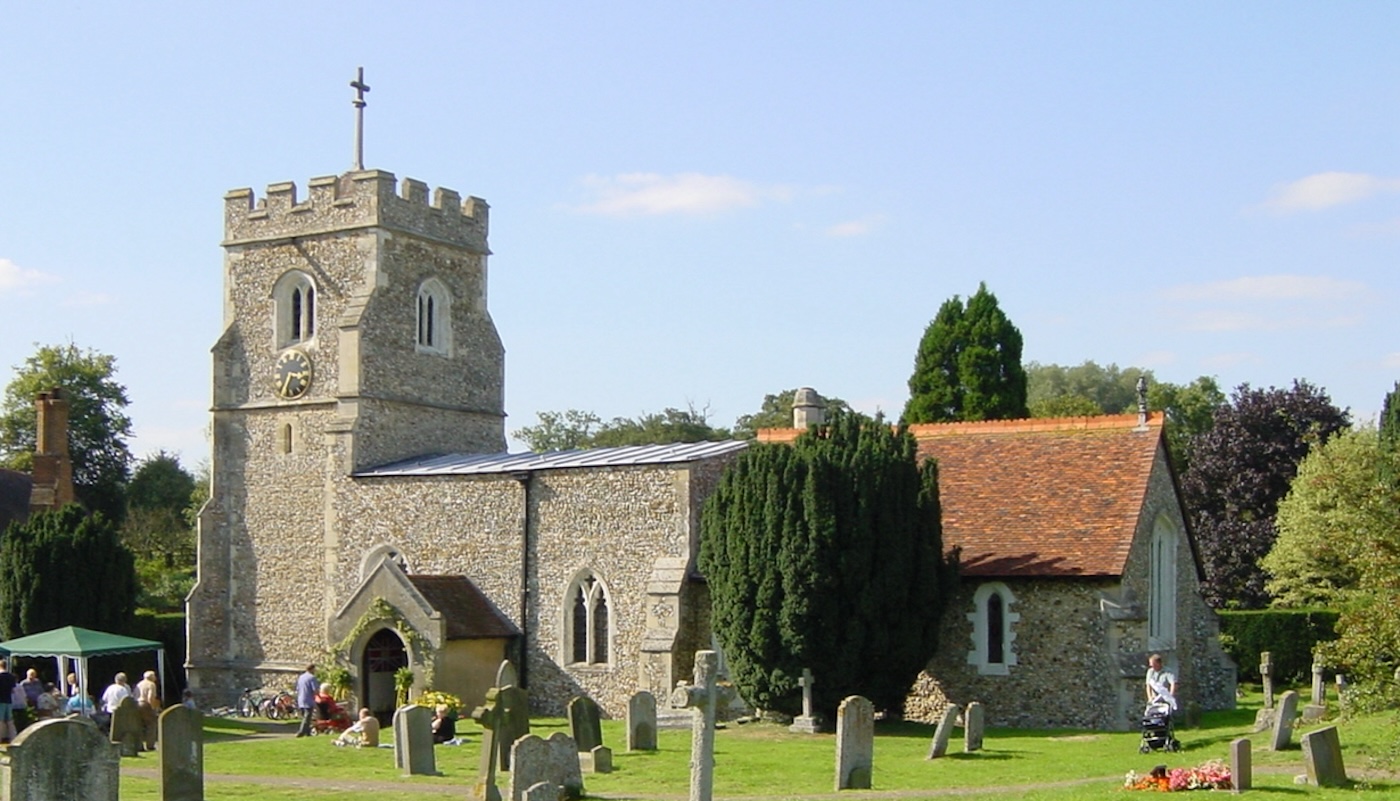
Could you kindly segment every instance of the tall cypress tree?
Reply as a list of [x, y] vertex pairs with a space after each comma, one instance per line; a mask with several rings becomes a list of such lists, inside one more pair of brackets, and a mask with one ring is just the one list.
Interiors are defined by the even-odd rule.
[[915, 441], [908, 432], [856, 414], [838, 414], [825, 426], [803, 435], [792, 445], [753, 445], [725, 474], [703, 509], [700, 562], [711, 592], [713, 627], [725, 651], [732, 678], [746, 699], [762, 708], [795, 713], [802, 707], [797, 678], [809, 667], [818, 677], [813, 701], [829, 715], [845, 695], [862, 694], [885, 709], [898, 710], [915, 677], [936, 650], [938, 622], [955, 581], [956, 567], [943, 556], [936, 463], [917, 463]]
[[905, 423], [943, 422], [961, 420], [1012, 419], [1027, 417], [1027, 377], [1021, 362], [1023, 342], [1020, 332], [1001, 310], [995, 297], [983, 283], [965, 306], [957, 295], [945, 302], [921, 339], [909, 385], [910, 395], [902, 418]]

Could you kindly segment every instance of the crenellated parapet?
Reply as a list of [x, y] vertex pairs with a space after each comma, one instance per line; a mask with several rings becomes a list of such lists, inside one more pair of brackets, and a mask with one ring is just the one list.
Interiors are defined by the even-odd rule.
[[229, 246], [378, 227], [454, 244], [482, 254], [488, 253], [489, 205], [477, 196], [463, 199], [457, 191], [437, 187], [430, 197], [427, 184], [413, 179], [398, 180], [390, 171], [367, 170], [310, 179], [307, 197], [299, 199], [293, 181], [268, 185], [264, 198], [256, 198], [252, 189], [236, 189], [225, 194], [225, 247]]

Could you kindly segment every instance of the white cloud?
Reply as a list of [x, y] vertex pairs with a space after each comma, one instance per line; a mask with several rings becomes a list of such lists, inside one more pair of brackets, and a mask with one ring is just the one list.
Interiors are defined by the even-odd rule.
[[654, 173], [629, 173], [613, 176], [586, 176], [582, 182], [594, 196], [592, 201], [573, 207], [576, 212], [615, 217], [712, 214], [738, 208], [754, 207], [765, 201], [787, 201], [794, 195], [792, 188], [780, 186], [761, 186], [729, 176], [688, 173], [665, 175]]
[[875, 214], [858, 219], [843, 222], [830, 226], [824, 231], [828, 237], [841, 238], [864, 236], [882, 224], [885, 219], [883, 215]]
[[1323, 276], [1272, 275], [1268, 276], [1246, 276], [1229, 280], [1197, 284], [1181, 285], [1166, 289], [1164, 295], [1171, 300], [1227, 302], [1233, 301], [1332, 300], [1341, 300], [1362, 295], [1367, 291], [1366, 284]]
[[1382, 360], [1382, 366], [1388, 369], [1400, 368], [1400, 352], [1394, 352], [1386, 355]]
[[22, 268], [9, 259], [0, 258], [0, 293], [11, 291], [23, 291], [43, 284], [55, 282], [57, 278], [35, 270]]
[[1400, 191], [1400, 179], [1387, 179], [1363, 173], [1333, 172], [1316, 173], [1296, 181], [1277, 185], [1271, 197], [1262, 204], [1265, 209], [1278, 213], [1319, 210], [1363, 200], [1381, 193]]

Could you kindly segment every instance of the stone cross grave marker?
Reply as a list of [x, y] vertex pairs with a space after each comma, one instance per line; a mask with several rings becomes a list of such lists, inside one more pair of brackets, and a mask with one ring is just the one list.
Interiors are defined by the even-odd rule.
[[91, 721], [62, 718], [41, 721], [26, 728], [10, 745], [4, 759], [0, 764], [0, 796], [11, 801], [117, 801], [120, 777], [120, 758], [118, 749]]
[[527, 791], [543, 781], [562, 789], [561, 797], [572, 799], [582, 798], [584, 789], [577, 747], [572, 738], [560, 732], [554, 732], [547, 741], [537, 735], [527, 735], [517, 740], [512, 746], [512, 763], [515, 767], [511, 773], [509, 792], [511, 801], [523, 801]]
[[591, 752], [593, 748], [603, 744], [599, 708], [595, 701], [587, 696], [574, 696], [567, 705], [567, 714], [572, 736], [580, 753]]
[[518, 675], [517, 670], [511, 660], [507, 659], [501, 662], [496, 675], [495, 683], [495, 687], [500, 688], [519, 685]]
[[629, 697], [626, 727], [627, 731], [627, 741], [626, 746], [628, 751], [657, 751], [657, 711], [655, 695], [643, 689]]
[[942, 717], [936, 728], [927, 759], [933, 759], [940, 758], [946, 755], [949, 742], [953, 730], [956, 726], [958, 711], [956, 707], [949, 705], [945, 709]]
[[810, 669], [804, 668], [802, 675], [798, 682], [802, 689], [803, 697], [803, 710], [801, 715], [795, 719], [789, 728], [790, 732], [811, 734], [820, 732], [823, 724], [822, 718], [814, 713], [812, 691], [815, 681]]
[[395, 764], [405, 775], [437, 775], [431, 725], [433, 714], [427, 707], [411, 704], [399, 708], [394, 714], [392, 721], [394, 738]]
[[1324, 665], [1315, 662], [1312, 666], [1312, 685], [1311, 704], [1325, 707], [1326, 701], [1326, 685], [1324, 677], [1325, 671]]
[[693, 684], [679, 683], [671, 695], [670, 702], [673, 708], [692, 708], [692, 731], [690, 801], [710, 801], [713, 793], [713, 760], [716, 712], [720, 705], [728, 702], [729, 691], [718, 686], [718, 653], [712, 650], [696, 651]]
[[1344, 787], [1349, 784], [1344, 767], [1338, 731], [1334, 725], [1306, 733], [1301, 739], [1306, 771], [1310, 782], [1319, 787]]
[[129, 696], [122, 700], [112, 715], [110, 725], [110, 741], [119, 745], [121, 757], [136, 757], [141, 750], [145, 731], [145, 725], [141, 718], [139, 706], [134, 698]]
[[836, 768], [835, 787], [837, 791], [848, 789], [871, 789], [873, 764], [874, 710], [872, 702], [862, 696], [847, 696], [838, 707], [836, 730]]
[[202, 712], [188, 708], [182, 704], [168, 708], [161, 712], [158, 721], [160, 747], [158, 754], [161, 778], [160, 801], [204, 801], [204, 785]]
[[497, 745], [499, 757], [499, 770], [510, 771], [511, 747], [516, 740], [530, 733], [531, 727], [530, 723], [528, 694], [524, 689], [517, 686], [507, 686], [494, 689], [496, 705], [500, 712]]
[[1288, 748], [1291, 742], [1291, 737], [1293, 726], [1297, 713], [1298, 694], [1290, 689], [1282, 695], [1275, 716], [1270, 750], [1279, 751]]
[[495, 687], [487, 692], [484, 704], [472, 711], [471, 718], [481, 726], [483, 730], [478, 774], [471, 797], [477, 801], [502, 801], [500, 792], [495, 783], [495, 775], [498, 758], [497, 752], [501, 747], [499, 731], [501, 720], [501, 714], [496, 702], [498, 691]]
[[980, 702], [974, 701], [968, 704], [964, 713], [964, 749], [965, 753], [971, 753], [982, 749], [983, 745], [985, 715], [983, 706]]
[[1262, 679], [1265, 709], [1272, 709], [1274, 705], [1274, 696], [1272, 678], [1272, 656], [1270, 651], [1263, 651], [1260, 655], [1260, 671]]
[[1251, 742], [1245, 738], [1237, 738], [1230, 743], [1230, 764], [1232, 791], [1236, 793], [1247, 791], [1252, 788], [1252, 765]]

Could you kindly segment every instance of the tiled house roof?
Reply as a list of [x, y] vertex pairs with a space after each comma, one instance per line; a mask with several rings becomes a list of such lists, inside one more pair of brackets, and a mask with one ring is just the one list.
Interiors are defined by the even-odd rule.
[[486, 596], [466, 577], [457, 575], [407, 575], [407, 579], [431, 606], [442, 614], [446, 622], [446, 636], [448, 640], [491, 638], [507, 638], [519, 636], [520, 630], [494, 606]]
[[1142, 427], [1135, 414], [1088, 418], [1039, 419], [920, 425], [910, 427], [919, 442], [920, 455], [938, 458], [945, 547], [960, 546], [962, 575], [980, 577], [1121, 577], [1144, 504], [1161, 434], [1161, 416], [1157, 416]]

